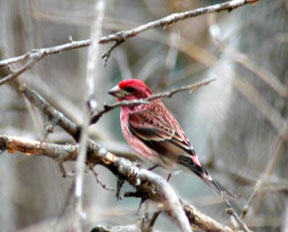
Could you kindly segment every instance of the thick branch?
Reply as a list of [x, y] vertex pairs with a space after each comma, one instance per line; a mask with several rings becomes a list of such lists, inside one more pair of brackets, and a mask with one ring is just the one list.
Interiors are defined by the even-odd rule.
[[[194, 207], [185, 203], [182, 200], [178, 199], [175, 193], [164, 179], [157, 175], [147, 170], [136, 167], [132, 162], [124, 158], [117, 157], [91, 140], [89, 140], [90, 146], [91, 149], [87, 161], [88, 165], [93, 166], [97, 164], [103, 165], [110, 170], [116, 175], [119, 176], [135, 187], [137, 193], [143, 196], [143, 198], [147, 198], [159, 202], [164, 202], [167, 206], [166, 213], [173, 216], [173, 218], [181, 216], [182, 215], [176, 215], [179, 211], [174, 205], [180, 202], [190, 223], [195, 225], [205, 231], [232, 232], [232, 229], [219, 223], [208, 216], [200, 212]], [[0, 151], [6, 150], [10, 152], [20, 151], [25, 153], [41, 155], [49, 157], [57, 161], [60, 160], [64, 161], [75, 160], [79, 151], [79, 147], [76, 145], [57, 145], [50, 143], [41, 143], [37, 141], [11, 136], [0, 135]]]

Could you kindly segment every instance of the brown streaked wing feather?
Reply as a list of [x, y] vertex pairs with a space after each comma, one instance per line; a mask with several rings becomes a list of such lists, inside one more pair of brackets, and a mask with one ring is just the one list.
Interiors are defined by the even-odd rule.
[[164, 120], [160, 120], [159, 117], [152, 112], [148, 110], [132, 113], [129, 114], [128, 123], [129, 128], [136, 136], [142, 140], [148, 140], [161, 141], [172, 138], [175, 132], [169, 128], [169, 124], [168, 122]]
[[143, 111], [132, 113], [130, 113], [128, 120], [128, 126], [130, 130], [134, 135], [140, 139], [148, 146], [159, 153], [163, 155], [169, 156], [174, 159], [172, 156], [179, 154], [187, 153], [193, 156], [194, 155], [189, 143], [187, 144], [179, 135], [176, 129], [170, 121], [166, 117], [161, 118], [150, 110], [143, 110]]

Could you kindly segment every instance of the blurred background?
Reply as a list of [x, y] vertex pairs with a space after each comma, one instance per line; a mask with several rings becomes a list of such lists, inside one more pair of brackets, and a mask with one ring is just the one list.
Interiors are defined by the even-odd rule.
[[[247, 5], [231, 11], [191, 18], [172, 25], [165, 29], [153, 29], [130, 39], [114, 50], [106, 66], [100, 60], [95, 96], [100, 107], [104, 102], [111, 103], [115, 100], [106, 92], [121, 80], [133, 77], [145, 81], [156, 93], [205, 79], [217, 79], [193, 94], [181, 93], [163, 101], [181, 124], [199, 156], [200, 160], [214, 177], [238, 197], [233, 205], [239, 215], [257, 185], [254, 199], [244, 220], [253, 231], [288, 231], [287, 196], [288, 185], [287, 152], [288, 126], [287, 116], [288, 76], [288, 0], [261, 0], [254, 5]], [[56, 162], [45, 157], [28, 156], [3, 152], [0, 157], [0, 231], [63, 231], [56, 219], [71, 212], [73, 203], [67, 201], [73, 179], [63, 177]], [[28, 103], [18, 91], [20, 84], [26, 83], [35, 89], [53, 105], [81, 125], [86, 73], [87, 47], [44, 58], [30, 70], [16, 79], [0, 87], [0, 134], [12, 135], [41, 140], [47, 118]], [[18, 56], [32, 49], [54, 46], [69, 42], [69, 36], [76, 40], [89, 39], [95, 1], [63, 0], [0, 0], [0, 59]], [[223, 2], [214, 0], [106, 0], [103, 35], [134, 27], [174, 13]], [[95, 181], [95, 177], [90, 172], [85, 175], [85, 186], [84, 205], [87, 216], [85, 231], [89, 231], [98, 224], [113, 225], [136, 224], [139, 217], [136, 213], [140, 200], [130, 198], [116, 202], [115, 192], [105, 190]], [[183, 172], [172, 176], [170, 183], [180, 197], [223, 224], [230, 225], [230, 218], [225, 212], [225, 204], [200, 180], [193, 174]], [[89, 129], [93, 139], [114, 153], [135, 159], [121, 134], [119, 119], [120, 110], [116, 109], [102, 117], [98, 123]], [[95, 166], [100, 181], [111, 188], [116, 187], [116, 179], [106, 168]], [[48, 136], [48, 141], [58, 143], [73, 143], [72, 138], [59, 128], [55, 128], [53, 133]], [[163, 231], [177, 231], [178, 227], [162, 214], [154, 227]], [[0, 78], [9, 74], [9, 68], [0, 68]], [[111, 44], [101, 45], [101, 54], [105, 53]], [[64, 164], [68, 171], [74, 170], [74, 163]], [[130, 186], [124, 185], [123, 191], [132, 190]], [[148, 204], [149, 210], [153, 211], [153, 204]], [[166, 178], [162, 170], [155, 170]], [[11, 67], [15, 69], [22, 64], [16, 64]], [[52, 227], [47, 224], [53, 220]]]

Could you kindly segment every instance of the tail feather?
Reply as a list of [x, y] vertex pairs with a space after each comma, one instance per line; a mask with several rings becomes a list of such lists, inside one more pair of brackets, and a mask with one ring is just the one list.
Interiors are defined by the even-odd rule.
[[236, 198], [235, 195], [230, 192], [222, 185], [219, 182], [212, 178], [212, 177], [207, 171], [204, 167], [200, 166], [194, 162], [192, 158], [188, 156], [184, 155], [180, 155], [177, 161], [177, 162], [190, 170], [191, 170], [198, 176], [210, 187], [222, 198], [229, 198], [234, 199]]
[[204, 176], [200, 176], [201, 179], [209, 186], [222, 198], [229, 198], [234, 199], [236, 198], [235, 195], [230, 192], [222, 185], [219, 182], [214, 179], [208, 174], [209, 175], [211, 179], [208, 179]]

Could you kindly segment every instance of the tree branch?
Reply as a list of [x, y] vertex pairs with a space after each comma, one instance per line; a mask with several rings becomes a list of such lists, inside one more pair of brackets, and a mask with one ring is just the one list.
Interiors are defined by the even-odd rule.
[[[230, 1], [205, 7], [183, 12], [178, 13], [174, 13], [170, 15], [165, 17], [136, 27], [129, 30], [117, 32], [100, 38], [99, 43], [103, 44], [111, 42], [116, 42], [102, 57], [107, 62], [112, 52], [115, 48], [119, 46], [129, 38], [136, 36], [141, 33], [147, 30], [154, 28], [160, 27], [165, 28], [172, 24], [185, 19], [209, 13], [214, 13], [222, 11], [230, 11], [239, 7], [243, 6], [247, 4], [255, 4], [258, 0], [234, 0]], [[24, 72], [33, 67], [33, 65], [43, 58], [49, 55], [56, 54], [78, 48], [89, 46], [91, 45], [91, 40], [83, 40], [79, 41], [70, 41], [70, 43], [48, 48], [34, 49], [28, 52], [23, 55], [7, 59], [0, 60], [0, 67], [5, 66], [22, 61], [29, 59], [29, 61], [15, 72], [10, 74], [4, 78], [0, 79], [0, 85], [2, 85], [13, 79], [17, 77]]]
[[[137, 167], [130, 161], [126, 159], [118, 157], [112, 154], [92, 140], [88, 138], [88, 155], [85, 163], [91, 168], [97, 164], [103, 165], [116, 175], [124, 179], [133, 186], [134, 186], [137, 192], [142, 198], [146, 199], [148, 198], [155, 201], [165, 202], [169, 209], [166, 209], [166, 213], [175, 218], [178, 224], [182, 225], [183, 216], [179, 207], [179, 202], [178, 198], [175, 198], [175, 194], [169, 185], [164, 179], [149, 171]], [[15, 151], [30, 153], [47, 156], [56, 160], [64, 161], [71, 160], [75, 160], [79, 151], [79, 147], [76, 145], [71, 145], [63, 151], [50, 148], [48, 153], [44, 148], [54, 146], [47, 143], [40, 143], [35, 141], [27, 140], [23, 142], [22, 138], [16, 138], [20, 141], [17, 143], [15, 137], [4, 136], [0, 136], [0, 150]], [[47, 115], [54, 120], [56, 124], [60, 126], [74, 138], [79, 138], [79, 130], [75, 123], [68, 119], [60, 112], [54, 108], [36, 92], [26, 87], [21, 87], [25, 97], [33, 103], [37, 107]], [[200, 213], [194, 208], [182, 202], [185, 213], [190, 222], [205, 230], [218, 231], [232, 231], [229, 227], [225, 227], [207, 216]], [[71, 152], [71, 157], [63, 154], [67, 154], [67, 150]], [[21, 147], [13, 145], [20, 143]], [[57, 145], [57, 148], [61, 148], [62, 145]], [[29, 149], [32, 147], [38, 150]], [[58, 153], [64, 155], [57, 155]]]
[[[87, 164], [91, 167], [97, 164], [99, 164], [107, 168], [117, 176], [119, 176], [124, 179], [136, 189], [137, 193], [144, 198], [148, 198], [154, 201], [165, 203], [166, 207], [165, 213], [173, 217], [178, 222], [183, 220], [183, 215], [177, 214], [183, 209], [190, 223], [195, 225], [205, 231], [232, 232], [232, 229], [219, 223], [208, 216], [200, 212], [194, 207], [186, 203], [177, 197], [175, 193], [167, 182], [161, 177], [147, 170], [139, 168], [130, 161], [124, 158], [118, 157], [111, 153], [106, 151], [106, 149], [97, 144], [93, 141], [89, 139], [90, 147], [90, 152], [87, 158]], [[18, 151], [24, 154], [32, 154], [46, 156], [57, 161], [75, 161], [79, 152], [79, 145], [59, 145], [43, 142], [43, 143], [33, 140], [12, 136], [0, 135], [0, 151], [5, 151], [6, 150], [11, 153]], [[181, 208], [177, 208], [182, 204]]]
[[38, 61], [45, 57], [49, 55], [56, 54], [74, 49], [88, 46], [91, 44], [91, 40], [83, 40], [81, 41], [73, 41], [69, 43], [53, 47], [37, 49], [34, 49], [27, 53], [23, 55], [16, 57], [0, 61], [0, 67], [3, 66], [10, 65], [10, 64], [22, 61], [29, 59], [29, 61], [24, 65], [16, 71], [1, 79], [0, 80], [0, 85], [2, 85], [15, 78], [34, 66]]
[[160, 27], [164, 28], [164, 29], [172, 24], [185, 19], [201, 15], [210, 13], [214, 13], [222, 11], [231, 11], [236, 8], [240, 7], [247, 4], [255, 4], [258, 0], [233, 0], [214, 5], [196, 9], [188, 11], [178, 13], [174, 13], [170, 15], [160, 19], [139, 26], [129, 30], [117, 32], [113, 34], [106, 36], [102, 37], [99, 42], [103, 44], [109, 42], [121, 42], [126, 40], [131, 37], [133, 37], [149, 29]]
[[76, 217], [77, 217], [75, 225], [76, 225], [77, 231], [82, 231], [82, 220], [81, 216], [85, 215], [83, 209], [83, 185], [84, 177], [85, 165], [87, 150], [87, 144], [89, 139], [88, 132], [89, 122], [90, 124], [91, 113], [98, 104], [94, 98], [95, 86], [97, 75], [96, 70], [98, 70], [99, 45], [98, 40], [100, 39], [102, 32], [102, 26], [103, 22], [106, 3], [106, 0], [99, 0], [94, 2], [94, 13], [95, 17], [92, 23], [91, 30], [91, 45], [89, 48], [87, 60], [86, 79], [86, 92], [83, 101], [83, 121], [80, 139], [80, 149], [79, 154], [76, 161], [75, 190], [75, 209], [77, 214]]
[[201, 15], [210, 13], [214, 13], [222, 11], [227, 11], [231, 12], [232, 10], [247, 4], [254, 4], [259, 0], [233, 0], [222, 3], [196, 9], [178, 13], [174, 13], [163, 18], [144, 24], [129, 30], [117, 32], [115, 33], [101, 38], [99, 42], [103, 44], [110, 42], [116, 42], [103, 56], [106, 62], [111, 54], [111, 52], [125, 41], [130, 38], [136, 36], [141, 33], [150, 29], [160, 27], [165, 29], [172, 24], [177, 22], [183, 20]]
[[[60, 126], [67, 132], [70, 132], [73, 138], [79, 138], [79, 127], [77, 127], [75, 123], [68, 119], [60, 112], [54, 108], [43, 98], [35, 91], [31, 90], [25, 86], [20, 89], [24, 94], [25, 97], [29, 100], [37, 107], [41, 110], [51, 118], [54, 118], [55, 114], [55, 122]], [[108, 168], [117, 176], [121, 176], [123, 175], [122, 171], [125, 171], [125, 177], [126, 181], [127, 175], [131, 175], [127, 171], [120, 169], [126, 165], [122, 163], [119, 167], [111, 162], [117, 162], [118, 158], [96, 143], [92, 140], [88, 139], [87, 145], [88, 149], [88, 155], [87, 160], [89, 167], [93, 166], [98, 163], [103, 165]], [[182, 209], [179, 202], [177, 204], [178, 198], [173, 197], [175, 193], [170, 193], [170, 191], [166, 190], [161, 194], [167, 195], [167, 201], [168, 207], [171, 211], [173, 216], [176, 220], [183, 231], [191, 231], [188, 228], [189, 223], [185, 221], [185, 215], [183, 220], [184, 212], [180, 213]], [[170, 187], [167, 183], [163, 183], [162, 179], [158, 180], [156, 185], [162, 186], [164, 188]], [[126, 169], [131, 169], [132, 164], [129, 160], [130, 163]], [[140, 180], [133, 180], [136, 181], [133, 186], [136, 186]], [[150, 175], [156, 175], [150, 172], [149, 176]], [[110, 168], [108, 164], [112, 165]], [[122, 161], [127, 163], [128, 161]], [[107, 153], [108, 159], [106, 156]], [[137, 178], [137, 175], [134, 177]], [[117, 169], [123, 170], [121, 171]], [[168, 191], [167, 193], [164, 192]]]
[[147, 98], [140, 99], [128, 101], [123, 101], [108, 105], [106, 104], [104, 105], [102, 110], [92, 116], [91, 121], [90, 123], [93, 124], [97, 122], [105, 113], [107, 113], [116, 108], [126, 106], [130, 106], [142, 104], [149, 104], [150, 101], [162, 98], [169, 98], [173, 96], [175, 94], [181, 92], [188, 91], [191, 93], [195, 91], [199, 88], [208, 84], [215, 80], [216, 79], [212, 79], [210, 80], [209, 80], [198, 82], [194, 84], [188, 85], [173, 89], [169, 91], [157, 94], [153, 94], [153, 95]]

